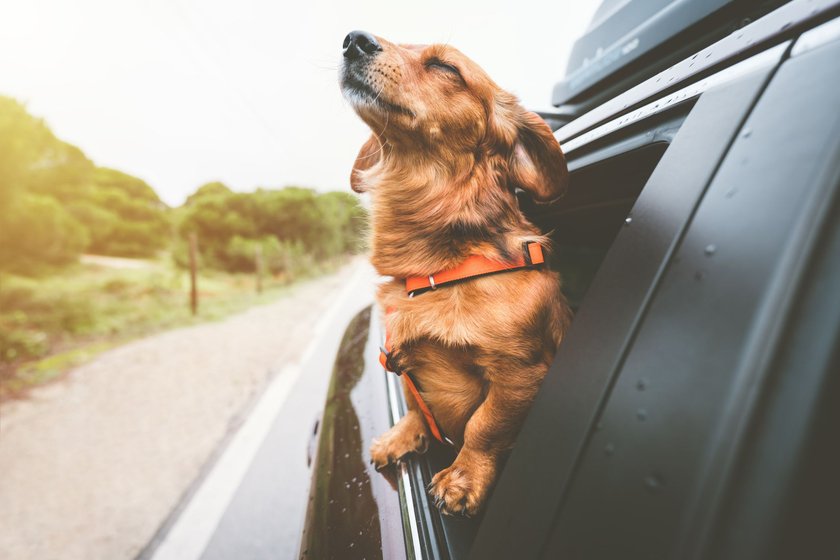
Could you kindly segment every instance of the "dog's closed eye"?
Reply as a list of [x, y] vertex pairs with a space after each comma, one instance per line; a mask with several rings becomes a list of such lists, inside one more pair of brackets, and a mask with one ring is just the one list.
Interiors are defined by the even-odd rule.
[[449, 64], [438, 59], [435, 58], [430, 60], [425, 63], [426, 68], [441, 71], [445, 73], [451, 74], [461, 79], [461, 74], [457, 67], [453, 65]]

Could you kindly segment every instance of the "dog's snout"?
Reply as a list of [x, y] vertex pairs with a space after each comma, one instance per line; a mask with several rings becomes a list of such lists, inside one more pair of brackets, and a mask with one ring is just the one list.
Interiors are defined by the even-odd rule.
[[373, 35], [364, 31], [357, 30], [349, 33], [345, 38], [343, 44], [343, 56], [348, 59], [354, 59], [366, 56], [371, 56], [382, 50], [381, 46]]

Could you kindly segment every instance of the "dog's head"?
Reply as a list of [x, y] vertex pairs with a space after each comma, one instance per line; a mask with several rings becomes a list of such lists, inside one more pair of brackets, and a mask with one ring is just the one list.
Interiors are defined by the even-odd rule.
[[384, 143], [405, 154], [418, 150], [445, 162], [467, 155], [492, 165], [501, 185], [512, 190], [518, 187], [529, 192], [537, 201], [546, 202], [561, 196], [565, 190], [568, 176], [564, 156], [550, 129], [539, 116], [523, 109], [514, 96], [499, 88], [479, 66], [456, 49], [447, 45], [397, 45], [365, 32], [353, 31], [345, 38], [343, 47], [344, 63], [341, 73], [341, 85], [344, 94], [359, 115], [372, 129], [373, 135], [362, 148], [351, 175], [351, 185], [358, 193], [366, 189], [361, 172], [376, 165], [380, 159]]

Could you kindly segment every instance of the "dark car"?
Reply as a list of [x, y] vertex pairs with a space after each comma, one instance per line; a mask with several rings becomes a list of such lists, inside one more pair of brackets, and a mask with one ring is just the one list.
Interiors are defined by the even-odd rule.
[[441, 516], [424, 491], [434, 473], [452, 461], [452, 452], [439, 445], [387, 477], [369, 465], [368, 444], [398, 419], [405, 409], [398, 378], [383, 371], [377, 359], [382, 336], [379, 309], [367, 309], [349, 325], [336, 364], [313, 461], [311, 497], [301, 547], [301, 558], [581, 559], [616, 558], [730, 559], [840, 558], [840, 435], [840, 1], [661, 0], [646, 2], [606, 0], [574, 49], [566, 78], [554, 88], [555, 111], [545, 115], [567, 155], [571, 176], [570, 192], [558, 203], [546, 208], [521, 197], [522, 210], [554, 238], [553, 258], [576, 314], [483, 515], [472, 519]]

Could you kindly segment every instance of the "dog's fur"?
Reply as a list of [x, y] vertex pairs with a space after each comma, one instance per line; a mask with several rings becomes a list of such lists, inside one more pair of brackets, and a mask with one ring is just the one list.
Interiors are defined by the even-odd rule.
[[[500, 89], [481, 68], [457, 50], [446, 45], [396, 45], [377, 37], [382, 51], [345, 62], [341, 75], [343, 93], [374, 133], [359, 152], [350, 182], [355, 191], [372, 193], [372, 262], [379, 274], [395, 278], [378, 288], [379, 309], [390, 310], [385, 318], [396, 364], [413, 374], [440, 428], [460, 447], [455, 461], [433, 478], [430, 493], [444, 513], [476, 514], [482, 507], [497, 476], [499, 460], [510, 449], [571, 317], [556, 274], [545, 266], [485, 276], [453, 284], [409, 298], [403, 280], [407, 276], [424, 276], [454, 267], [470, 255], [478, 254], [503, 262], [521, 254], [523, 241], [538, 241], [548, 248], [548, 241], [521, 213], [513, 190], [523, 188], [538, 202], [548, 202], [563, 194], [568, 177], [564, 157], [548, 126], [535, 114], [525, 111], [514, 96]], [[372, 444], [371, 454], [377, 469], [393, 464], [409, 454], [425, 452], [431, 435], [411, 393], [405, 390], [409, 411], [395, 426]]]

